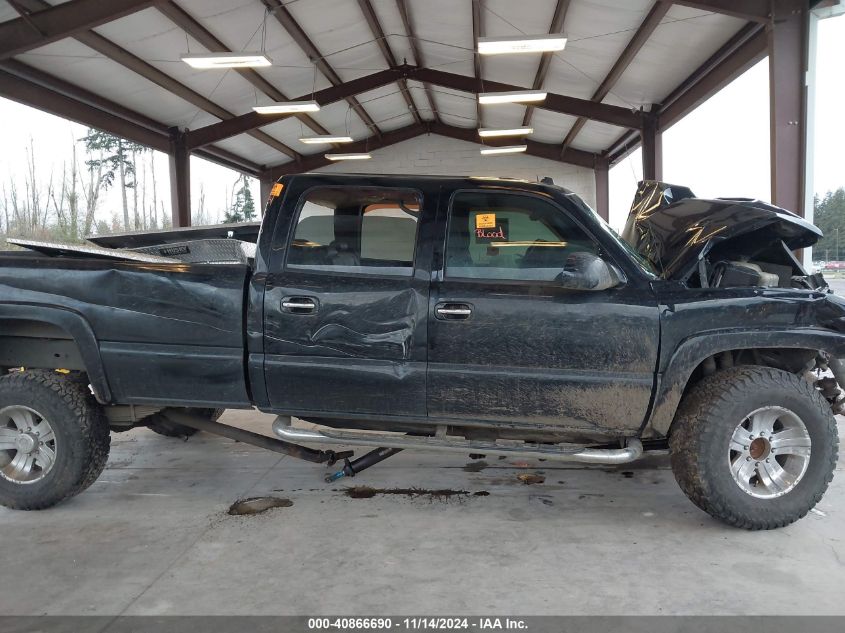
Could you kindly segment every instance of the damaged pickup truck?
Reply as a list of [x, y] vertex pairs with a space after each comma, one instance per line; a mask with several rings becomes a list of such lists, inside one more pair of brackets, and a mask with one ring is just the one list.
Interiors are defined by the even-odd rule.
[[[44, 509], [87, 488], [105, 468], [111, 432], [145, 425], [172, 435], [207, 430], [318, 463], [341, 464], [327, 480], [353, 475], [405, 448], [617, 465], [669, 447], [674, 474], [683, 490], [699, 508], [732, 525], [753, 529], [776, 528], [798, 520], [818, 502], [832, 478], [839, 446], [834, 414], [843, 406], [838, 384], [845, 384], [845, 300], [831, 294], [820, 275], [809, 275], [792, 253], [819, 240], [820, 230], [790, 212], [751, 199], [696, 199], [689, 190], [657, 182], [641, 183], [622, 239], [575, 194], [553, 184], [479, 178], [307, 174], [284, 177], [273, 187], [261, 227], [225, 227], [106, 237], [84, 246], [17, 241], [29, 249], [0, 255], [0, 504], [19, 509]], [[276, 414], [272, 438], [215, 422], [220, 408], [254, 408]], [[370, 446], [373, 450], [353, 461], [351, 451], [325, 450], [331, 447]], [[309, 429], [292, 424], [293, 416], [312, 424]]]

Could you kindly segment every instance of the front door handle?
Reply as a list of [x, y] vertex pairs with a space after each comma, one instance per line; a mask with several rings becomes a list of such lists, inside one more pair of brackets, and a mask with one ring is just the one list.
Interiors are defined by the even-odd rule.
[[293, 296], [291, 297], [285, 297], [281, 303], [282, 309], [286, 312], [294, 314], [312, 314], [316, 312], [317, 308], [317, 303], [312, 297]]
[[469, 318], [472, 313], [472, 308], [470, 305], [462, 303], [439, 303], [435, 308], [435, 313], [437, 318], [445, 320], [464, 320]]

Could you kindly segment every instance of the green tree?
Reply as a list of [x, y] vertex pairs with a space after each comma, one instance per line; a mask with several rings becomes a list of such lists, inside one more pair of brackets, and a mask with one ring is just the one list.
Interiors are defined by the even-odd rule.
[[[89, 170], [102, 172], [102, 188], [107, 189], [113, 185], [117, 176], [121, 189], [123, 212], [123, 228], [127, 231], [131, 228], [127, 195], [127, 189], [134, 189], [136, 185], [136, 155], [145, 152], [147, 147], [90, 127], [88, 133], [82, 140], [85, 144], [86, 150], [95, 157], [86, 161]], [[135, 212], [137, 216], [137, 199]]]
[[254, 220], [256, 216], [256, 210], [253, 198], [246, 175], [241, 175], [235, 184], [235, 187], [241, 186], [235, 190], [231, 207], [225, 214], [224, 223], [234, 223]]
[[813, 248], [814, 259], [828, 261], [842, 261], [845, 257], [845, 187], [841, 187], [837, 190], [828, 192], [823, 198], [815, 197], [814, 202], [814, 223], [823, 231], [824, 236]]

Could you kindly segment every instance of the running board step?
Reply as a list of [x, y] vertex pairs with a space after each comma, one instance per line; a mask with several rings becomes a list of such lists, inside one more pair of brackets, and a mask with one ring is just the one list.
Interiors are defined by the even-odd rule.
[[469, 440], [437, 435], [430, 437], [389, 434], [361, 433], [345, 431], [293, 428], [290, 417], [278, 416], [272, 425], [272, 431], [284, 441], [355, 446], [372, 446], [401, 449], [446, 452], [472, 453], [501, 456], [540, 458], [551, 460], [604, 464], [624, 464], [638, 459], [644, 453], [642, 444], [638, 438], [627, 438], [625, 447], [618, 449], [596, 449], [573, 444], [543, 444], [501, 440], [493, 442]]

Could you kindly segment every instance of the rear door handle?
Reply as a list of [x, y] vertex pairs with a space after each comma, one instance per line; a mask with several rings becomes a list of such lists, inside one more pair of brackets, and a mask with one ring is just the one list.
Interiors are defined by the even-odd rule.
[[282, 298], [281, 306], [284, 311], [293, 314], [314, 314], [317, 310], [317, 304], [316, 300], [310, 297], [296, 296]]
[[461, 303], [441, 303], [436, 305], [435, 310], [436, 317], [443, 320], [464, 320], [469, 318], [472, 313], [472, 308], [469, 304]]

